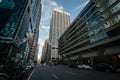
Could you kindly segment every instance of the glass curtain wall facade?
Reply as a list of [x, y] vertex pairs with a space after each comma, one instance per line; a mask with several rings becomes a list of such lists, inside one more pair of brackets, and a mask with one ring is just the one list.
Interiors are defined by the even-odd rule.
[[40, 13], [39, 12], [39, 7], [41, 10], [40, 6], [41, 8], [41, 0], [31, 0], [32, 6], [32, 19], [33, 17], [32, 22], [32, 24], [34, 27], [37, 21], [37, 18]]
[[30, 24], [32, 23], [28, 20], [30, 20], [30, 4], [29, 0], [1, 0], [0, 5], [0, 63], [6, 63], [4, 62], [12, 60], [17, 60], [17, 62], [19, 58], [20, 60], [24, 59], [24, 55], [28, 54], [29, 50], [29, 46], [30, 46], [28, 41], [27, 38], [26, 34], [30, 31], [29, 30], [31, 31]]
[[[10, 37], [12, 38], [16, 35], [15, 34], [17, 27], [18, 26], [20, 21], [25, 9], [26, 5], [26, 4], [28, 0], [22, 0], [18, 1], [14, 0], [2, 0], [0, 3], [0, 9], [1, 15], [0, 13], [1, 17], [0, 24], [1, 22], [0, 31], [0, 35], [6, 37]], [[4, 19], [5, 17], [5, 21]]]
[[31, 18], [32, 25], [31, 23], [32, 29], [32, 36], [33, 34], [32, 38], [33, 36], [31, 46], [30, 48], [29, 59], [30, 62], [36, 60], [37, 60], [38, 52], [37, 46], [38, 48], [37, 44], [38, 46], [39, 29], [39, 27], [41, 15], [41, 6], [42, 8], [41, 0], [31, 0], [32, 8], [32, 18], [31, 16], [32, 20]]
[[[90, 1], [80, 13], [72, 23], [67, 30], [59, 39], [59, 53], [60, 55], [70, 59], [73, 60], [80, 58], [78, 59], [83, 59], [82, 61], [86, 60], [85, 61], [85, 63], [91, 63], [102, 62], [102, 59], [104, 59], [104, 61], [110, 61], [114, 62], [114, 59], [111, 58], [115, 55], [117, 63], [119, 61], [119, 57], [118, 56], [120, 52], [119, 50], [120, 48], [120, 42], [119, 44], [120, 38], [120, 1], [118, 0], [90, 0]], [[104, 58], [99, 58], [102, 56]], [[113, 50], [109, 51], [111, 49]], [[111, 48], [115, 48], [113, 49]]]

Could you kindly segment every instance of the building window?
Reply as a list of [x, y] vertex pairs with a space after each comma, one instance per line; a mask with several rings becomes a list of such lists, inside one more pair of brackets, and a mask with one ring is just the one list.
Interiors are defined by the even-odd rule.
[[31, 17], [29, 20], [31, 24]]
[[93, 43], [106, 38], [109, 36], [105, 33], [103, 33], [101, 34], [96, 37], [91, 39], [90, 42]]
[[114, 6], [111, 10], [112, 13], [117, 12], [119, 9], [120, 11], [120, 1], [118, 4]]
[[3, 8], [13, 9], [15, 6], [15, 4], [13, 0], [0, 0], [0, 7]]
[[28, 14], [30, 11], [30, 5], [27, 10], [28, 10]]

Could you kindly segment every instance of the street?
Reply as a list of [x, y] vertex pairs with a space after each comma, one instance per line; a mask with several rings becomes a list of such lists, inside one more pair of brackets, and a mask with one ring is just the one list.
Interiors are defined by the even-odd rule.
[[82, 70], [68, 67], [68, 66], [61, 65], [53, 66], [48, 66], [48, 65], [44, 67], [40, 65], [37, 65], [32, 72], [28, 79], [29, 80], [120, 80], [120, 73], [116, 73], [104, 72], [99, 71], [87, 70]]

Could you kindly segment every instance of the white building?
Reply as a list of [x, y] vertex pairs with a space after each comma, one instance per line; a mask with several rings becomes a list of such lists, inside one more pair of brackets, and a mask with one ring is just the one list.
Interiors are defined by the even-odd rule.
[[52, 14], [50, 25], [50, 32], [49, 37], [51, 48], [51, 60], [53, 61], [54, 60], [58, 60], [59, 59], [58, 50], [58, 39], [64, 32], [69, 25], [70, 23], [70, 14], [66, 12], [60, 10], [54, 9], [53, 13]]

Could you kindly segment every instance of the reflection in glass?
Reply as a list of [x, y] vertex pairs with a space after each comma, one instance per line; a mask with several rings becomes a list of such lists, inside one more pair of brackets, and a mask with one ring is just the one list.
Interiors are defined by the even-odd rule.
[[13, 9], [15, 6], [14, 2], [12, 1], [14, 0], [1, 0], [0, 3], [0, 7], [2, 8], [6, 8]]

